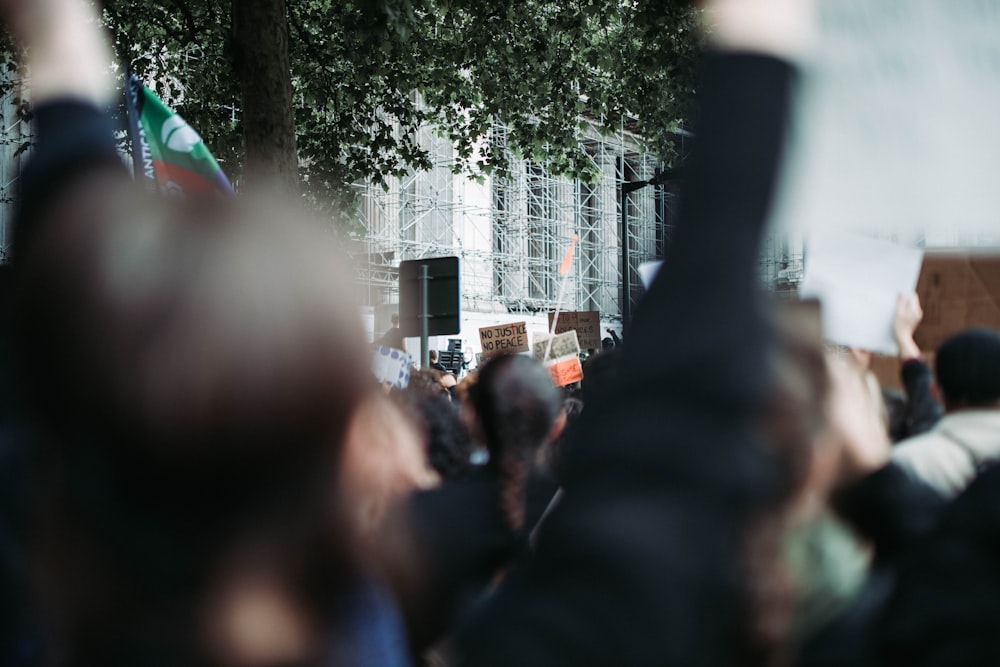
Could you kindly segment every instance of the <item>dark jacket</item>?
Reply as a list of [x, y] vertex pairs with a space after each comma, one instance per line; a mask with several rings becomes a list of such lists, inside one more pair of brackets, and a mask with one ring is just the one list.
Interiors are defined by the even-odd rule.
[[880, 664], [913, 667], [978, 667], [986, 665], [1000, 665], [1000, 620], [1000, 467], [994, 466], [975, 480], [967, 490], [948, 507], [940, 524], [929, 538], [912, 551], [900, 567], [897, 584], [877, 630], [877, 659]]
[[746, 606], [740, 574], [744, 530], [767, 487], [766, 462], [755, 447], [752, 424], [765, 391], [766, 324], [759, 305], [756, 280], [758, 249], [775, 180], [792, 75], [789, 65], [762, 55], [709, 55], [704, 62], [698, 149], [688, 164], [678, 228], [662, 270], [641, 303], [630, 326], [615, 390], [583, 412], [566, 449], [563, 501], [540, 525], [535, 553], [517, 564], [481, 613], [470, 619], [460, 635], [465, 664], [534, 666], [579, 665], [731, 665], [735, 635]]

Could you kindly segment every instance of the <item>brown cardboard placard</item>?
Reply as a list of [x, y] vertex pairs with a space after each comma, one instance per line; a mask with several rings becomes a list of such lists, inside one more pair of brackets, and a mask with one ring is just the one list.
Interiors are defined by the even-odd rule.
[[[565, 332], [558, 334], [553, 338], [546, 334], [535, 337], [532, 347], [532, 354], [535, 359], [546, 364], [564, 357], [579, 357], [580, 347], [575, 329], [571, 329]], [[552, 338], [551, 347], [548, 341]]]
[[[584, 349], [601, 349], [602, 336], [601, 332], [600, 311], [570, 311], [560, 313], [555, 331], [556, 335], [571, 330], [576, 330], [580, 347]], [[548, 316], [549, 329], [552, 330], [552, 324], [555, 313], [549, 311]]]
[[957, 251], [929, 251], [925, 256], [917, 286], [924, 317], [914, 336], [916, 342], [924, 353], [936, 351], [943, 341], [953, 334], [970, 327], [983, 326], [1000, 330], [1000, 253]]
[[555, 386], [560, 387], [581, 381], [583, 377], [582, 365], [578, 357], [566, 357], [568, 358], [546, 365]]
[[524, 352], [529, 350], [528, 337], [525, 321], [484, 327], [479, 329], [480, 340], [484, 359], [502, 354], [510, 354]]

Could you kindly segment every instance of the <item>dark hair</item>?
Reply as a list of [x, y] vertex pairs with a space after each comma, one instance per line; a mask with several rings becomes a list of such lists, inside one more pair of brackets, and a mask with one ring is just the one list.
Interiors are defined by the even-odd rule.
[[481, 370], [472, 398], [477, 420], [490, 456], [489, 466], [503, 479], [511, 483], [506, 488], [515, 490], [502, 496], [503, 509], [512, 528], [519, 530], [523, 520], [523, 486], [528, 470], [528, 465], [539, 448], [549, 436], [561, 406], [561, 395], [543, 366], [533, 359], [522, 355], [505, 355], [489, 361]]
[[548, 436], [561, 406], [562, 398], [544, 367], [533, 359], [522, 355], [504, 355], [488, 362], [480, 372], [474, 398], [474, 406], [491, 460], [498, 460], [506, 456], [520, 456], [528, 452], [534, 452]]
[[193, 665], [202, 658], [196, 610], [217, 574], [246, 548], [266, 559], [290, 594], [311, 612], [327, 605], [335, 580], [353, 570], [350, 539], [331, 513], [338, 449], [353, 411], [371, 386], [361, 324], [343, 290], [344, 280], [326, 234], [285, 207], [235, 201], [166, 203], [139, 195], [116, 175], [90, 175], [53, 206], [46, 220], [30, 221], [42, 230], [21, 262], [15, 338], [25, 403], [45, 436], [35, 559], [42, 603], [61, 637], [94, 661], [112, 662], [138, 643]]
[[471, 437], [459, 416], [457, 404], [449, 399], [448, 392], [438, 380], [442, 372], [431, 369], [411, 372], [410, 383], [406, 390], [392, 394], [411, 418], [421, 427], [427, 444], [427, 457], [430, 464], [444, 481], [465, 478], [472, 471], [471, 456], [473, 445]]
[[584, 378], [581, 384], [581, 397], [586, 405], [596, 405], [603, 401], [608, 393], [617, 391], [616, 385], [618, 378], [622, 355], [622, 348], [613, 346], [600, 353], [588, 358], [583, 364], [583, 374]]
[[948, 409], [967, 407], [987, 407], [1000, 401], [1000, 333], [988, 328], [969, 328], [950, 337], [938, 349], [935, 363], [937, 380]]
[[781, 554], [794, 502], [806, 483], [815, 444], [827, 424], [826, 401], [831, 387], [829, 373], [821, 345], [796, 319], [797, 314], [779, 309], [772, 321], [774, 332], [769, 355], [769, 382], [758, 419], [758, 446], [767, 460], [767, 476], [761, 495], [750, 509], [742, 576], [747, 597], [741, 626], [744, 632], [737, 649], [742, 664], [770, 665], [783, 662], [788, 633], [797, 593]]

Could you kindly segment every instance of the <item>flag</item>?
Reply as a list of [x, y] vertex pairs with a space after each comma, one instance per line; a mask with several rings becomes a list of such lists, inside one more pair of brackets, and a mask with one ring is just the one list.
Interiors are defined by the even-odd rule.
[[130, 71], [126, 69], [127, 91], [126, 95], [129, 131], [132, 141], [134, 166], [136, 179], [147, 183], [150, 189], [172, 196], [184, 196], [215, 193], [235, 194], [232, 186], [197, 132], [178, 115], [170, 109]]

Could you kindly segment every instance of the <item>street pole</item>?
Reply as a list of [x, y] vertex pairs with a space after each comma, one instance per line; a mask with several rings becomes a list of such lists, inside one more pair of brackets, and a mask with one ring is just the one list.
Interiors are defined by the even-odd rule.
[[429, 290], [429, 272], [428, 265], [422, 264], [420, 268], [421, 300], [420, 314], [421, 330], [420, 338], [421, 356], [420, 367], [423, 371], [429, 368], [429, 300], [428, 296]]
[[622, 267], [622, 304], [621, 308], [623, 331], [631, 319], [631, 273], [629, 263], [628, 222], [627, 207], [629, 194], [649, 185], [659, 186], [671, 180], [679, 178], [680, 174], [680, 169], [656, 170], [653, 178], [645, 181], [623, 181], [621, 191], [621, 237], [622, 247], [621, 251]]
[[628, 194], [648, 185], [653, 181], [622, 181], [621, 200], [621, 249], [622, 271], [622, 299], [621, 310], [623, 331], [631, 319], [631, 275], [629, 261], [628, 209]]

